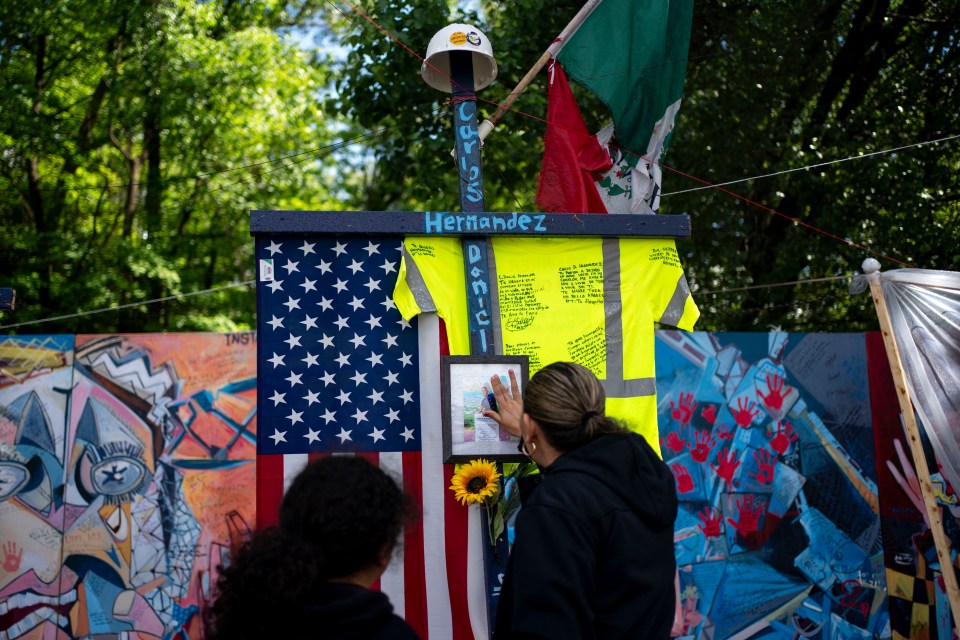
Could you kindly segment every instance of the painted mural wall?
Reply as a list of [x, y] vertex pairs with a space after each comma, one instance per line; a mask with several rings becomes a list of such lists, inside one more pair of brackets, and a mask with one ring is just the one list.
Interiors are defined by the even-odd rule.
[[774, 637], [865, 638], [889, 636], [864, 334], [727, 334], [660, 332], [657, 341], [658, 390], [661, 449], [676, 478], [681, 507], [675, 535], [683, 616], [678, 632], [681, 637], [748, 638]]
[[114, 336], [41, 336], [0, 338], [0, 608], [0, 629], [4, 638], [199, 638], [202, 609], [209, 598], [212, 577], [231, 545], [246, 535], [255, 518], [253, 503], [256, 417], [255, 335], [169, 334]]
[[[882, 350], [867, 334], [753, 334], [657, 332], [660, 447], [675, 476], [682, 504], [675, 537], [682, 608], [674, 633], [681, 638], [949, 638], [949, 626], [939, 569], [910, 475], [910, 463], [896, 443], [901, 431]], [[202, 617], [218, 567], [255, 522], [256, 346], [254, 334], [147, 334], [119, 336], [0, 336], [0, 631], [8, 638], [200, 638]], [[960, 500], [941, 480], [937, 496], [948, 509], [948, 533], [957, 541]]]

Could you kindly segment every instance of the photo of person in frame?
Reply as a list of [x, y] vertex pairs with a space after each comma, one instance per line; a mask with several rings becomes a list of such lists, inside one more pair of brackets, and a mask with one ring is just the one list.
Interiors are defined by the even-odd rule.
[[451, 357], [448, 365], [449, 395], [445, 397], [445, 428], [449, 429], [444, 439], [451, 444], [445, 450], [446, 457], [473, 458], [484, 456], [493, 458], [516, 457], [518, 439], [511, 435], [492, 418], [485, 415], [491, 411], [496, 411], [497, 407], [490, 381], [493, 376], [499, 377], [505, 384], [509, 384], [509, 374], [511, 369], [519, 380], [525, 379], [525, 368], [516, 357], [488, 358]]
[[[479, 393], [468, 390], [464, 392], [463, 404], [464, 408], [464, 418], [465, 442], [506, 442], [510, 440], [510, 434], [493, 420], [485, 415], [486, 411], [496, 410], [496, 403], [489, 385], [483, 385]], [[505, 379], [506, 375], [500, 377]]]

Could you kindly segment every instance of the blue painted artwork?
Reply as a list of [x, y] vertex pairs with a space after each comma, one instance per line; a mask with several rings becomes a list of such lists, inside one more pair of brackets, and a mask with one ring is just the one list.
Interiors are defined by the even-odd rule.
[[868, 385], [866, 344], [863, 334], [712, 333], [657, 332], [658, 413], [661, 450], [676, 479], [681, 508], [675, 531], [679, 602], [673, 636], [684, 638], [804, 638], [840, 639], [890, 637]]

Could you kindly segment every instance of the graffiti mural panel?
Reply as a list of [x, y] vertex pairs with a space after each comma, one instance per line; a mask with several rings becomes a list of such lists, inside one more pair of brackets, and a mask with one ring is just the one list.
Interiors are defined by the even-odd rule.
[[769, 334], [685, 333], [668, 331], [657, 333], [657, 375], [661, 450], [676, 479], [681, 505], [675, 537], [681, 607], [673, 635], [685, 638], [852, 638], [889, 637], [864, 334]]
[[[681, 502], [675, 537], [680, 603], [673, 635], [683, 638], [830, 638], [950, 638], [950, 616], [933, 542], [920, 503], [878, 334], [746, 334], [657, 332], [660, 443], [664, 458], [674, 473]], [[219, 567], [254, 523], [256, 414], [255, 335], [153, 334], [114, 336], [0, 336], [0, 631], [8, 638], [200, 638], [201, 617]], [[936, 471], [932, 480], [954, 548], [960, 539], [960, 499]]]
[[255, 417], [255, 342], [253, 335], [167, 334], [114, 336], [25, 336], [0, 338], [0, 537], [3, 559], [0, 569], [0, 626], [9, 638], [99, 637], [152, 638], [200, 638], [200, 616], [216, 570], [231, 545], [248, 534], [248, 523], [253, 523]]

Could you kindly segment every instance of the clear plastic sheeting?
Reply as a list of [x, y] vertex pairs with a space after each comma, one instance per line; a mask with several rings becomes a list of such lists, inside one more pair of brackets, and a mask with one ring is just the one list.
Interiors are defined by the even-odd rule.
[[914, 406], [939, 461], [944, 479], [960, 491], [960, 272], [905, 269], [880, 273], [880, 280]]

